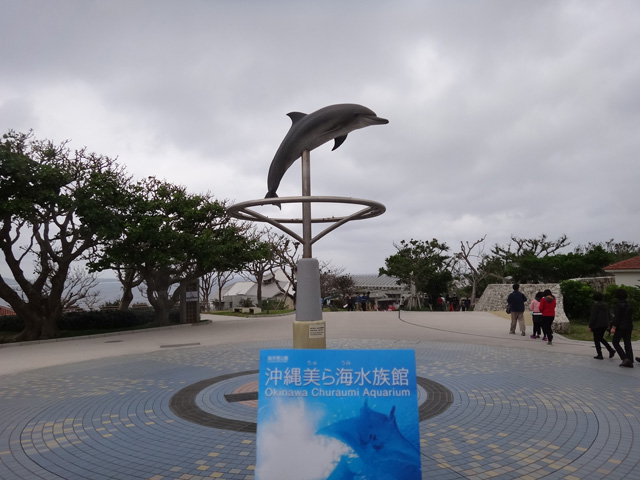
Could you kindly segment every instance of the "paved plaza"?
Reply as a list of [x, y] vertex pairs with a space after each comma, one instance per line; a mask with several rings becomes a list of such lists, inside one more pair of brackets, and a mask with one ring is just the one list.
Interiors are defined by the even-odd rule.
[[[253, 479], [255, 474], [258, 360], [261, 348], [291, 348], [293, 316], [243, 319], [209, 316], [210, 324], [0, 348], [0, 479], [92, 480], [125, 479]], [[633, 369], [619, 368], [620, 359], [594, 360], [595, 350], [591, 342], [576, 342], [557, 336], [552, 347], [526, 336], [508, 335], [508, 321], [490, 313], [347, 312], [326, 314], [328, 349], [415, 349], [418, 377], [424, 380], [419, 388], [419, 404], [438, 407], [421, 411], [420, 435], [423, 478], [438, 479], [640, 479], [640, 364]], [[299, 472], [290, 478], [305, 479], [303, 467], [292, 457], [287, 473]], [[634, 343], [636, 355], [640, 354], [640, 343]]]

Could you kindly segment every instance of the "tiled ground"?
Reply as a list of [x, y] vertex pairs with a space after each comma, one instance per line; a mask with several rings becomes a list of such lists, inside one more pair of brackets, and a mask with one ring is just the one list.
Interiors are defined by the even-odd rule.
[[[170, 408], [170, 399], [182, 389], [197, 382], [226, 375], [230, 378], [200, 390], [196, 402], [203, 411], [235, 420], [255, 422], [256, 408], [247, 402], [228, 402], [223, 395], [246, 390], [245, 386], [256, 379], [255, 374], [240, 374], [257, 370], [260, 348], [289, 348], [288, 342], [263, 342], [221, 347], [184, 346], [155, 352], [42, 369], [3, 377], [0, 386], [0, 479], [100, 480], [113, 479], [253, 479], [255, 466], [255, 433], [206, 427], [183, 419]], [[329, 340], [329, 348], [415, 348], [419, 376], [441, 384], [453, 393], [453, 403], [442, 413], [420, 424], [423, 478], [454, 479], [522, 478], [527, 479], [640, 479], [640, 382], [638, 369], [620, 369], [617, 360], [596, 361], [581, 356], [502, 347], [423, 342], [399, 342], [388, 340]]]

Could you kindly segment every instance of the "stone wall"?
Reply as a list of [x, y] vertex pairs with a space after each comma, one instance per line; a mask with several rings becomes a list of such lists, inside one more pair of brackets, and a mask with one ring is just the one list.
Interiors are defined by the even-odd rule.
[[[563, 300], [559, 284], [520, 284], [520, 290], [527, 298], [527, 302], [526, 307], [528, 312], [528, 305], [535, 296], [538, 291], [551, 290], [557, 301], [556, 312], [556, 316], [552, 327], [554, 332], [563, 333], [568, 333], [570, 326], [563, 307]], [[491, 284], [485, 290], [482, 296], [476, 304], [474, 308], [475, 311], [498, 311], [502, 312], [506, 309], [508, 295], [513, 291], [512, 284]]]
[[573, 280], [585, 283], [589, 285], [596, 291], [604, 293], [606, 289], [609, 285], [616, 285], [615, 276], [605, 276], [603, 277], [577, 278]]

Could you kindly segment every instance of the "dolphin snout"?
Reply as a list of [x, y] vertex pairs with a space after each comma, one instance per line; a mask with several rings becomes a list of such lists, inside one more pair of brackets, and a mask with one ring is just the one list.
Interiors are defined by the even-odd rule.
[[371, 125], [375, 125], [388, 124], [390, 120], [376, 116], [368, 116], [364, 118], [366, 118], [368, 123]]

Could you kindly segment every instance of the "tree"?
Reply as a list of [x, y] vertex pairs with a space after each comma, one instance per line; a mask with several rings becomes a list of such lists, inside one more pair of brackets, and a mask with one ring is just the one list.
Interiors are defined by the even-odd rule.
[[484, 243], [486, 236], [485, 234], [482, 238], [477, 240], [472, 243], [460, 241], [460, 251], [454, 257], [458, 263], [458, 274], [467, 281], [471, 288], [470, 299], [473, 305], [475, 305], [475, 301], [478, 294], [480, 283], [490, 275], [491, 271], [487, 268], [489, 265], [489, 258], [484, 252]]
[[344, 271], [344, 267], [336, 267], [332, 266], [330, 261], [328, 262], [320, 262], [319, 266], [320, 282], [320, 294], [322, 298], [331, 297], [337, 293], [335, 286], [337, 277], [341, 275]]
[[346, 302], [349, 298], [355, 294], [356, 290], [355, 282], [351, 276], [347, 274], [336, 276], [334, 280], [333, 287], [334, 291]]
[[398, 252], [385, 260], [385, 267], [379, 269], [379, 276], [384, 274], [398, 278], [398, 283], [403, 283], [407, 285], [415, 284], [416, 290], [426, 294], [434, 301], [441, 294], [447, 292], [453, 277], [449, 269], [450, 259], [446, 253], [450, 248], [444, 243], [440, 243], [435, 238], [430, 241], [420, 241], [412, 239], [408, 242], [402, 240], [399, 245], [394, 244]]
[[160, 325], [167, 325], [169, 321], [169, 311], [178, 303], [181, 287], [212, 271], [228, 271], [243, 268], [247, 263], [263, 257], [268, 253], [264, 244], [243, 235], [244, 228], [232, 220], [226, 213], [224, 203], [216, 201], [208, 193], [203, 195], [189, 194], [184, 187], [150, 177], [131, 186], [128, 193], [129, 205], [123, 215], [123, 222], [121, 235], [105, 247], [104, 257], [92, 264], [95, 269], [112, 268], [123, 265], [140, 272], [147, 286], [147, 298], [154, 310], [156, 322]]
[[532, 259], [547, 257], [555, 254], [570, 243], [566, 235], [562, 235], [556, 240], [549, 240], [546, 234], [541, 234], [540, 237], [527, 239], [520, 238], [512, 235], [509, 244], [505, 247], [495, 244], [491, 251], [491, 255], [486, 258], [485, 265], [485, 269], [490, 277], [497, 278], [503, 283], [507, 283], [511, 281], [517, 281], [525, 284], [527, 280], [522, 278], [523, 271], [529, 272], [530, 270], [523, 270], [523, 264], [530, 264]]
[[217, 286], [217, 299], [214, 303], [219, 310], [223, 302], [222, 299], [222, 291], [225, 285], [232, 279], [233, 279], [236, 272], [232, 271], [212, 271], [202, 275], [200, 283], [200, 287], [201, 297], [209, 304], [212, 291], [214, 286]]
[[297, 267], [297, 261], [301, 258], [299, 242], [293, 241], [283, 234], [278, 237], [279, 241], [275, 243], [274, 256], [274, 262], [271, 268], [271, 273], [275, 276], [275, 270], [280, 269], [288, 280], [291, 290], [285, 291], [278, 281], [276, 284], [280, 292], [291, 297], [295, 305], [297, 296], [296, 293]]
[[10, 131], [0, 140], [0, 250], [18, 287], [14, 290], [0, 275], [0, 295], [24, 322], [24, 330], [15, 337], [17, 341], [55, 338], [60, 334], [57, 322], [62, 313], [64, 293], [70, 270], [74, 262], [96, 254], [102, 240], [117, 231], [115, 220], [123, 200], [119, 194], [128, 179], [114, 160], [88, 152], [84, 149], [72, 151], [67, 147], [68, 142], [56, 145], [50, 141], [35, 140], [31, 131], [27, 134]]
[[241, 275], [248, 280], [255, 280], [256, 284], [256, 295], [257, 305], [262, 305], [262, 287], [265, 274], [271, 271], [280, 264], [280, 260], [277, 253], [282, 249], [282, 244], [285, 235], [276, 233], [267, 228], [262, 231], [252, 230], [249, 234], [251, 239], [264, 241], [268, 248], [267, 254], [263, 257], [252, 261], [246, 264]]
[[564, 280], [597, 276], [603, 275], [603, 268], [611, 263], [611, 255], [604, 251], [603, 247], [597, 246], [584, 254], [574, 253], [552, 255], [539, 258], [529, 254], [522, 257], [510, 267], [509, 271], [516, 282], [523, 283], [558, 283]]
[[518, 258], [527, 255], [532, 255], [536, 257], [542, 257], [552, 255], [556, 253], [570, 244], [567, 235], [561, 235], [558, 239], [553, 241], [548, 239], [546, 234], [541, 234], [539, 238], [524, 239], [511, 235], [511, 241], [506, 248], [496, 245], [493, 247], [493, 253], [506, 259]]
[[234, 271], [216, 271], [214, 275], [215, 275], [215, 283], [217, 287], [218, 291], [218, 298], [217, 302], [218, 308], [221, 308], [223, 304], [222, 291], [224, 287], [227, 283], [233, 279], [234, 275]]
[[119, 310], [123, 311], [128, 309], [134, 297], [133, 294], [133, 288], [140, 286], [143, 283], [144, 279], [139, 271], [137, 271], [134, 267], [122, 265], [118, 265], [114, 267], [117, 277], [121, 284], [123, 292], [118, 306]]
[[640, 255], [640, 247], [637, 243], [624, 241], [617, 242], [613, 239], [604, 242], [593, 243], [591, 242], [585, 245], [581, 245], [575, 248], [574, 253], [579, 254], [586, 254], [597, 247], [601, 248], [610, 255], [610, 263], [612, 264]]
[[99, 292], [94, 290], [98, 283], [97, 276], [93, 273], [88, 272], [84, 267], [76, 266], [71, 268], [66, 280], [62, 301], [64, 311], [81, 308], [81, 304], [92, 310], [99, 304]]
[[564, 310], [569, 320], [574, 321], [579, 321], [588, 322], [590, 319], [590, 314], [593, 303], [593, 288], [586, 283], [574, 280], [566, 280], [559, 283], [563, 297], [563, 302]]

